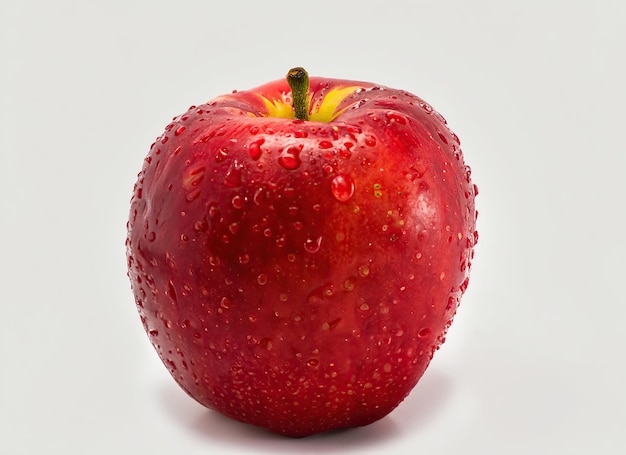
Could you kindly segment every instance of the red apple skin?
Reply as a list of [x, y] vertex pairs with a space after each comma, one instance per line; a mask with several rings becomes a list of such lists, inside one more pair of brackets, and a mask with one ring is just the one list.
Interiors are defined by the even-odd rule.
[[151, 147], [133, 191], [126, 244], [129, 275], [142, 324], [164, 364], [181, 387], [198, 402], [229, 417], [296, 438], [334, 429], [367, 425], [389, 414], [413, 389], [443, 341], [466, 287], [476, 239], [475, 190], [456, 137], [431, 105], [409, 93], [373, 84], [312, 77], [310, 85], [312, 119], [304, 121], [270, 115], [291, 116], [289, 87], [283, 79], [254, 89], [222, 96], [174, 118]]

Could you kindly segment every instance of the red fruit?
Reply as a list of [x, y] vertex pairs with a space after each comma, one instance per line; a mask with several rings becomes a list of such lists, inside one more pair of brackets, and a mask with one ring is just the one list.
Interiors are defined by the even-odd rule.
[[127, 252], [130, 281], [143, 325], [164, 364], [181, 387], [200, 403], [235, 419], [291, 436], [303, 436], [337, 428], [367, 425], [390, 413], [412, 390], [443, 341], [466, 285], [476, 240], [474, 199], [476, 194], [456, 136], [437, 112], [421, 99], [407, 92], [360, 82], [311, 78], [307, 97], [307, 85], [294, 89], [301, 113], [309, 111], [309, 120], [294, 120], [291, 88], [284, 79], [250, 90], [220, 96], [175, 118], [152, 146], [134, 188], [128, 225]]

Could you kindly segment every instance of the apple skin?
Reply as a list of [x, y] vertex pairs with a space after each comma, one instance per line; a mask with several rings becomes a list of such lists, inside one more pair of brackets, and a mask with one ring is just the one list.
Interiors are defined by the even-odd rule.
[[284, 79], [250, 90], [221, 96], [175, 117], [153, 144], [139, 174], [132, 198], [126, 244], [129, 275], [140, 318], [154, 348], [177, 383], [199, 403], [234, 419], [295, 438], [334, 429], [367, 425], [391, 413], [415, 386], [443, 341], [467, 285], [477, 237], [475, 201], [476, 192], [456, 137], [444, 120], [427, 102], [407, 92], [369, 83], [310, 77], [310, 120], [294, 120], [290, 102], [291, 90]]

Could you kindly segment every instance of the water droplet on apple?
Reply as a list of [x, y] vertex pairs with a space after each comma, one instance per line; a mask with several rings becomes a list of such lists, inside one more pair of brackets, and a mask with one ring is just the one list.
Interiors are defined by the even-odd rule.
[[403, 125], [407, 124], [407, 118], [402, 115], [398, 113], [393, 111], [388, 111], [390, 112], [385, 113], [385, 117], [388, 123], [397, 123]]
[[175, 130], [175, 136], [178, 136], [182, 134], [185, 130], [185, 126], [181, 126]]
[[203, 232], [207, 231], [208, 227], [207, 223], [203, 220], [199, 220], [194, 223], [194, 229], [199, 232]]
[[369, 275], [370, 271], [370, 269], [368, 265], [364, 265], [360, 267], [359, 267], [358, 271], [360, 276], [365, 277], [366, 277]]
[[235, 234], [239, 231], [240, 225], [240, 223], [236, 221], [231, 223], [230, 223], [228, 228], [231, 233], [231, 234]]
[[427, 337], [431, 335], [431, 329], [427, 327], [420, 329], [417, 334], [419, 338], [423, 338]]
[[255, 125], [249, 128], [249, 131], [251, 135], [255, 135], [259, 133], [259, 127]]
[[319, 251], [321, 246], [322, 239], [321, 235], [315, 239], [310, 238], [305, 241], [304, 246], [305, 251], [312, 254], [317, 252]]
[[245, 205], [245, 198], [240, 195], [236, 195], [232, 198], [231, 202], [234, 208], [238, 209], [242, 209]]
[[279, 164], [284, 168], [288, 170], [294, 170], [298, 168], [301, 164], [300, 153], [303, 148], [303, 144], [298, 144], [285, 147], [281, 153], [278, 159]]
[[259, 341], [259, 346], [263, 347], [263, 348], [268, 350], [268, 351], [272, 350], [273, 346], [271, 338], [267, 337], [265, 337]]
[[150, 232], [146, 237], [146, 238], [149, 242], [153, 242], [156, 238], [156, 233], [154, 232]]
[[248, 151], [251, 158], [256, 161], [257, 160], [261, 157], [262, 153], [261, 145], [266, 141], [262, 138], [252, 142], [248, 145]]
[[307, 366], [309, 366], [311, 368], [317, 368], [319, 365], [319, 360], [315, 358], [312, 358], [307, 361]]
[[227, 297], [223, 297], [220, 302], [220, 307], [223, 309], [227, 310], [231, 308], [232, 302]]
[[262, 286], [263, 285], [264, 285], [267, 283], [268, 279], [267, 275], [262, 273], [257, 276], [257, 283]]
[[371, 118], [371, 120], [375, 122], [379, 122], [380, 120], [380, 116], [375, 112], [370, 112], [366, 115]]
[[194, 188], [187, 192], [186, 196], [186, 200], [187, 202], [191, 202], [198, 198], [200, 196], [201, 192], [199, 188]]
[[367, 135], [365, 138], [365, 144], [368, 146], [372, 147], [376, 145], [376, 141], [377, 142], [375, 137], [371, 135]]
[[249, 263], [250, 259], [250, 258], [248, 254], [242, 254], [238, 256], [238, 260], [241, 265]]
[[328, 149], [332, 148], [333, 145], [332, 142], [331, 142], [327, 140], [323, 140], [318, 143], [318, 147], [321, 149]]
[[171, 280], [168, 283], [168, 285], [166, 293], [170, 298], [174, 304], [178, 303], [177, 295], [173, 284]]
[[239, 163], [235, 160], [232, 164], [228, 170], [224, 179], [224, 183], [227, 187], [231, 188], [235, 188], [241, 186], [242, 182], [242, 173], [243, 165]]
[[331, 186], [331, 190], [333, 195], [337, 200], [341, 202], [345, 202], [349, 200], [353, 195], [355, 190], [355, 186], [354, 182], [350, 176], [343, 174], [339, 174], [332, 179]]
[[224, 161], [228, 155], [228, 149], [225, 147], [220, 147], [217, 151], [216, 153], [215, 160], [219, 163]]
[[433, 108], [428, 103], [421, 101], [420, 101], [419, 105], [426, 113], [430, 114], [433, 112]]
[[355, 280], [351, 278], [349, 278], [344, 281], [344, 290], [348, 292], [350, 292], [354, 290], [356, 285]]

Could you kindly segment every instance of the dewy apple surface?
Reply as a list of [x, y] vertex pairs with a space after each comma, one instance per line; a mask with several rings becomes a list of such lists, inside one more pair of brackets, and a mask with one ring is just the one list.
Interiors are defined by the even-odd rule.
[[476, 193], [456, 137], [440, 114], [414, 94], [369, 83], [309, 77], [305, 71], [297, 67], [283, 80], [216, 98], [175, 118], [152, 145], [133, 191], [127, 241], [129, 274], [141, 319], [155, 349], [178, 384], [197, 401], [230, 417], [291, 436], [304, 436], [337, 428], [363, 426], [386, 416], [410, 393], [443, 342], [467, 283], [476, 240], [474, 200]]

